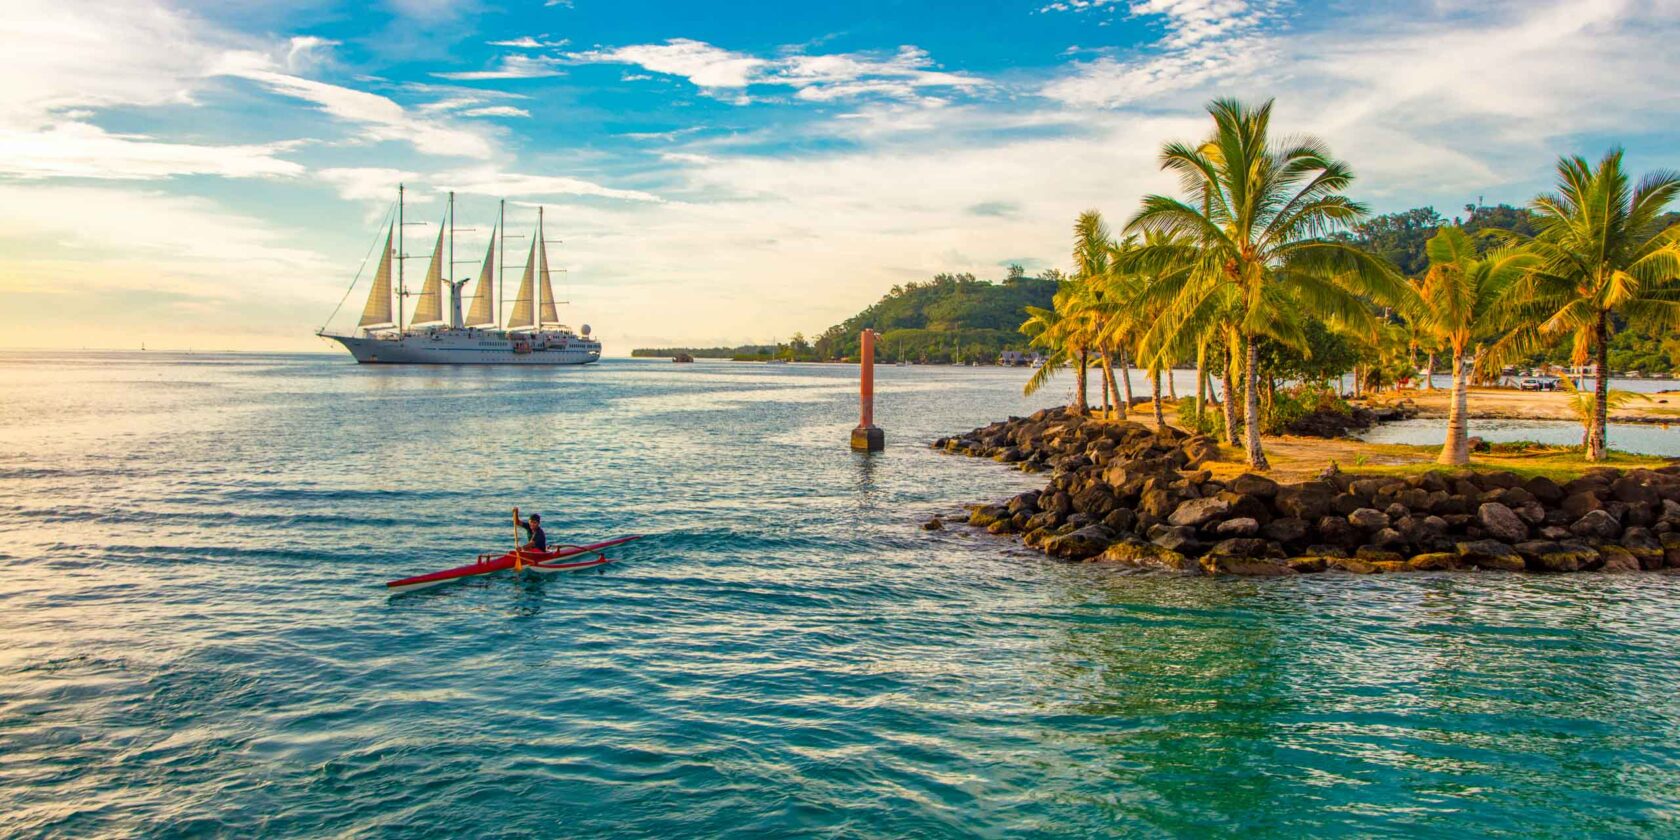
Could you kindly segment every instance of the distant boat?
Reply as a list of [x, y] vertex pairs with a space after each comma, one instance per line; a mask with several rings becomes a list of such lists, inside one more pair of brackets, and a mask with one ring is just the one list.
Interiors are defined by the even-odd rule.
[[695, 361], [692, 355], [685, 353], [678, 353], [671, 359], [675, 363], [692, 363]]
[[[559, 321], [544, 240], [541, 207], [532, 245], [510, 316], [503, 325], [493, 298], [498, 262], [505, 276], [505, 232], [498, 252], [498, 233], [504, 231], [500, 220], [493, 231], [469, 311], [462, 317], [462, 291], [467, 281], [446, 280], [452, 269], [454, 197], [450, 192], [448, 215], [449, 248], [445, 250], [445, 229], [441, 228], [412, 314], [405, 321], [402, 240], [403, 189], [399, 186], [396, 221], [387, 232], [370, 293], [354, 334], [329, 334], [324, 327], [316, 334], [342, 343], [359, 363], [402, 364], [448, 364], [583, 365], [599, 361], [603, 345], [590, 337], [591, 328], [585, 324], [577, 334]], [[444, 313], [445, 293], [450, 297], [450, 312]], [[393, 290], [393, 255], [397, 265]]]
[[764, 362], [764, 364], [771, 365], [784, 365], [790, 363], [785, 359], [769, 359]]

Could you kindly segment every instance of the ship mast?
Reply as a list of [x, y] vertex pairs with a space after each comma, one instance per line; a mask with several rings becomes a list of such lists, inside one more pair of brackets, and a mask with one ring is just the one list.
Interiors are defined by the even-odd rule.
[[505, 306], [505, 244], [507, 236], [505, 225], [505, 198], [499, 201], [499, 209], [498, 226], [502, 234], [501, 240], [498, 245], [499, 251], [497, 258], [497, 294], [498, 306], [496, 310], [498, 329], [501, 329], [504, 322], [502, 310]]
[[[533, 318], [537, 332], [542, 331], [542, 292], [541, 287], [546, 285], [546, 273], [533, 284]], [[539, 216], [536, 234], [541, 261], [538, 269], [546, 269], [546, 243], [543, 237], [543, 216], [544, 208], [539, 204]]]
[[450, 315], [449, 324], [452, 329], [460, 328], [459, 318], [461, 289], [455, 285], [455, 265], [453, 251], [455, 233], [454, 196], [454, 191], [450, 190], [448, 208], [449, 214], [449, 235], [447, 283], [450, 289]]
[[406, 261], [406, 254], [403, 243], [404, 229], [404, 200], [405, 186], [399, 182], [398, 235], [397, 257], [398, 261], [398, 290], [396, 304], [398, 335], [400, 341], [403, 330], [403, 298], [406, 294], [404, 282], [404, 269]]

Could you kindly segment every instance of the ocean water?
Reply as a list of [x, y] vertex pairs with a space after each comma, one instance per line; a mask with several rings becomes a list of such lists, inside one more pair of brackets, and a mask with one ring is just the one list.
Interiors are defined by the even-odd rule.
[[[11, 354], [0, 361], [0, 836], [692, 837], [1353, 836], [1680, 836], [1680, 578], [1665, 576], [1313, 576], [1281, 581], [1169, 579], [1057, 564], [970, 529], [920, 530], [928, 516], [1040, 483], [994, 463], [934, 454], [926, 441], [1064, 397], [1019, 397], [1020, 370], [881, 367], [879, 415], [890, 448], [870, 457], [844, 447], [855, 413], [855, 368], [611, 361], [590, 369], [528, 370], [357, 367], [338, 355]], [[542, 513], [552, 541], [646, 532], [608, 570], [535, 581], [503, 576], [392, 598], [383, 580], [458, 564], [510, 543], [509, 507]]]

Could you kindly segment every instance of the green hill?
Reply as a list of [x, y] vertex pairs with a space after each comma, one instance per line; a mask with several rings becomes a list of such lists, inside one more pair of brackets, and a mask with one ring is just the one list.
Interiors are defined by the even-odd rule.
[[1017, 330], [1026, 317], [1026, 306], [1050, 307], [1061, 274], [1053, 269], [1038, 276], [1029, 276], [1018, 266], [1011, 266], [1008, 275], [996, 283], [977, 279], [971, 274], [939, 274], [927, 283], [914, 282], [894, 287], [881, 299], [853, 317], [831, 327], [809, 342], [797, 335], [791, 349], [796, 357], [820, 359], [857, 358], [861, 330], [870, 326], [882, 335], [877, 342], [878, 359], [939, 363], [957, 361], [991, 361], [1004, 349], [1027, 349], [1026, 339]]

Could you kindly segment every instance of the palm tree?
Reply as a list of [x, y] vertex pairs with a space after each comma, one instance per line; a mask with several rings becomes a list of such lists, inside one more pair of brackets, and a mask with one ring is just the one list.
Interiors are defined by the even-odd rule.
[[[1565, 376], [1558, 379], [1559, 388], [1570, 395], [1569, 406], [1583, 427], [1582, 447], [1587, 447], [1590, 440], [1594, 420], [1598, 415], [1598, 396], [1595, 388], [1595, 393], [1581, 392], [1569, 377]], [[1641, 393], [1619, 389], [1607, 389], [1604, 400], [1606, 412], [1620, 408], [1631, 402], [1637, 401], [1650, 402], [1651, 398]]]
[[1405, 293], [1397, 272], [1380, 258], [1330, 236], [1367, 215], [1364, 207], [1341, 194], [1354, 178], [1346, 165], [1332, 157], [1322, 143], [1310, 138], [1278, 143], [1268, 137], [1272, 102], [1251, 109], [1233, 100], [1217, 100], [1209, 105], [1215, 131], [1201, 144], [1170, 143], [1162, 150], [1162, 168], [1177, 173], [1189, 201], [1158, 195], [1147, 196], [1126, 230], [1168, 234], [1178, 242], [1141, 246], [1137, 260], [1164, 269], [1162, 288], [1194, 302], [1207, 297], [1211, 286], [1230, 287], [1235, 299], [1234, 335], [1244, 357], [1246, 450], [1249, 464], [1256, 469], [1270, 468], [1259, 440], [1257, 366], [1258, 338], [1271, 337], [1289, 344], [1304, 344], [1304, 337], [1289, 326], [1291, 307], [1305, 306], [1312, 316], [1368, 331], [1375, 323], [1360, 295], [1397, 299]]
[[1446, 440], [1437, 462], [1462, 466], [1469, 462], [1467, 422], [1468, 371], [1465, 364], [1473, 341], [1488, 337], [1498, 326], [1497, 320], [1512, 288], [1519, 284], [1536, 261], [1529, 252], [1511, 248], [1498, 249], [1478, 257], [1473, 239], [1457, 226], [1444, 226], [1425, 244], [1430, 266], [1418, 285], [1417, 294], [1405, 309], [1416, 334], [1426, 342], [1433, 341], [1451, 351], [1453, 384]]
[[1623, 152], [1618, 148], [1605, 155], [1595, 169], [1581, 156], [1562, 157], [1557, 164], [1559, 192], [1538, 196], [1531, 204], [1537, 218], [1537, 234], [1530, 239], [1507, 233], [1511, 239], [1523, 242], [1540, 260], [1515, 298], [1516, 328], [1496, 344], [1489, 363], [1522, 357], [1544, 345], [1572, 338], [1572, 363], [1583, 366], [1590, 358], [1597, 364], [1595, 396], [1586, 447], [1588, 460], [1605, 459], [1608, 403], [1608, 347], [1616, 315], [1629, 325], [1661, 334], [1680, 328], [1680, 226], [1665, 226], [1665, 207], [1680, 194], [1680, 173], [1659, 169], [1632, 186], [1622, 167]]

